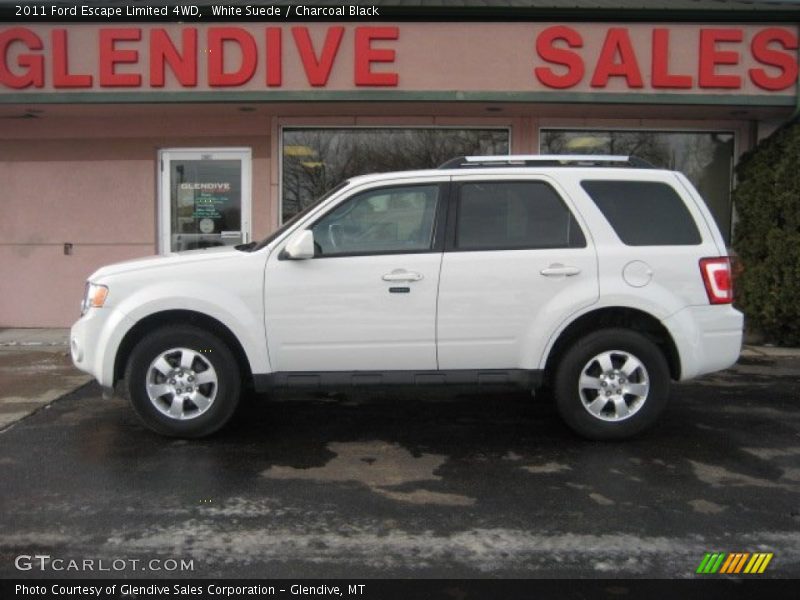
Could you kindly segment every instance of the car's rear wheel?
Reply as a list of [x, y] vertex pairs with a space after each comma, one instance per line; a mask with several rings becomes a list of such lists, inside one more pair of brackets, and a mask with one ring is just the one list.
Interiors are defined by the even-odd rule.
[[197, 438], [212, 434], [226, 424], [233, 414], [239, 401], [241, 388], [240, 371], [235, 358], [225, 343], [217, 337], [199, 328], [186, 325], [162, 327], [145, 337], [133, 348], [126, 370], [126, 379], [130, 400], [136, 413], [148, 427], [161, 434], [179, 437]]
[[590, 334], [581, 339], [564, 354], [555, 372], [554, 390], [557, 407], [564, 421], [578, 434], [593, 440], [623, 439], [637, 434], [653, 424], [668, 402], [670, 378], [669, 369], [664, 355], [657, 345], [642, 334], [624, 329], [605, 329]]

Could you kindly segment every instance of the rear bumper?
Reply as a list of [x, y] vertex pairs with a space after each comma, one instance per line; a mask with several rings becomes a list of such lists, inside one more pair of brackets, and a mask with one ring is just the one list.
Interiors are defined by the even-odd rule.
[[725, 369], [735, 364], [740, 354], [743, 336], [743, 314], [729, 305], [688, 306], [662, 322], [671, 334], [678, 351], [681, 367], [680, 381], [687, 380], [705, 374]]

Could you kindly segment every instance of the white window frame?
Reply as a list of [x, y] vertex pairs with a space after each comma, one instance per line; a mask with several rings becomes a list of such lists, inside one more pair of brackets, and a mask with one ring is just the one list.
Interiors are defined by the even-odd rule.
[[241, 174], [242, 179], [241, 194], [241, 227], [243, 243], [247, 242], [251, 239], [252, 191], [252, 149], [248, 147], [211, 147], [205, 148], [193, 147], [162, 148], [158, 152], [158, 196], [157, 227], [158, 253], [163, 254], [171, 253], [171, 221], [170, 174], [168, 170], [168, 160], [201, 160], [209, 158], [213, 160], [241, 160], [242, 169]]

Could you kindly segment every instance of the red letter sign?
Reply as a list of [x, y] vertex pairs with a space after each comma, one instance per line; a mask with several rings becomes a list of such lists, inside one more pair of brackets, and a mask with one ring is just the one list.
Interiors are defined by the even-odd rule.
[[266, 29], [267, 64], [266, 69], [266, 82], [268, 86], [273, 87], [280, 86], [282, 82], [282, 29], [275, 27], [270, 27]]
[[115, 28], [113, 29], [100, 29], [99, 36], [100, 86], [105, 87], [139, 87], [141, 83], [141, 75], [135, 73], [119, 74], [115, 73], [115, 65], [119, 63], [137, 63], [139, 55], [137, 50], [118, 50], [115, 46], [117, 41], [138, 41], [141, 37], [141, 29], [135, 28]]
[[[625, 78], [629, 88], [643, 88], [643, 82], [637, 59], [626, 28], [609, 28], [591, 82], [591, 87], [607, 87], [609, 76], [620, 76]], [[622, 61], [618, 63], [613, 62], [618, 52]]]
[[197, 83], [197, 28], [189, 27], [182, 30], [182, 53], [179, 53], [165, 30], [160, 28], [150, 31], [150, 81], [152, 87], [165, 87], [165, 65], [169, 65], [179, 83], [183, 87], [195, 87]]
[[[241, 28], [233, 27], [213, 27], [208, 30], [208, 82], [211, 87], [218, 87], [237, 86], [248, 82], [254, 75], [257, 63], [257, 45], [252, 36]], [[239, 69], [233, 72], [225, 72], [224, 49], [227, 42], [232, 42], [239, 46], [242, 58]]]
[[567, 73], [558, 75], [548, 67], [538, 67], [533, 70], [540, 83], [552, 88], [562, 89], [571, 87], [579, 83], [584, 75], [584, 65], [580, 55], [569, 50], [554, 47], [553, 43], [557, 40], [564, 40], [570, 48], [583, 48], [583, 41], [579, 33], [570, 27], [562, 26], [554, 26], [546, 29], [539, 35], [536, 41], [536, 50], [540, 58], [551, 63], [567, 66]]
[[688, 75], [669, 74], [669, 42], [670, 30], [662, 28], [654, 28], [652, 38], [652, 87], [660, 88], [688, 89], [692, 87], [692, 77]]
[[0, 63], [0, 83], [11, 88], [19, 89], [31, 86], [38, 87], [44, 87], [44, 61], [42, 55], [20, 54], [16, 61], [19, 66], [27, 69], [24, 73], [19, 75], [15, 74], [9, 69], [8, 62], [9, 47], [15, 42], [20, 42], [26, 45], [29, 50], [41, 50], [43, 46], [42, 40], [27, 28], [13, 27], [0, 34], [0, 55], [2, 59]]
[[91, 88], [93, 79], [92, 76], [87, 74], [69, 74], [69, 67], [67, 37], [66, 29], [57, 29], [52, 31], [51, 35], [53, 68], [53, 86], [56, 88]]
[[395, 51], [391, 49], [375, 49], [371, 47], [372, 40], [398, 40], [399, 32], [399, 27], [357, 27], [355, 31], [355, 68], [354, 81], [356, 86], [398, 86], [398, 73], [392, 72], [372, 73], [371, 68], [371, 62], [395, 62]]
[[317, 59], [307, 27], [292, 27], [292, 33], [304, 67], [309, 83], [313, 86], [317, 87], [326, 85], [344, 32], [344, 27], [332, 27], [328, 29], [321, 56]]
[[716, 65], [738, 65], [740, 56], [737, 51], [719, 51], [716, 46], [718, 42], [741, 42], [743, 35], [741, 29], [701, 29], [700, 33], [699, 86], [703, 88], [741, 88], [741, 77], [737, 75], [721, 75], [716, 73]]
[[760, 88], [772, 91], [779, 91], [785, 89], [794, 84], [798, 75], [798, 67], [796, 55], [768, 48], [771, 42], [778, 42], [787, 50], [798, 50], [798, 39], [790, 32], [784, 29], [776, 28], [767, 28], [755, 35], [752, 40], [751, 47], [753, 57], [761, 63], [778, 68], [779, 73], [771, 76], [763, 68], [754, 68], [749, 70], [750, 79]]

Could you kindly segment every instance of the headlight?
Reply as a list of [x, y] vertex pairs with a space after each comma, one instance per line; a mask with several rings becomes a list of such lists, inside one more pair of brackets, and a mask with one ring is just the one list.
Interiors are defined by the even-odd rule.
[[90, 308], [102, 308], [108, 295], [108, 287], [106, 286], [87, 282], [85, 288], [85, 294], [81, 306], [81, 316]]

